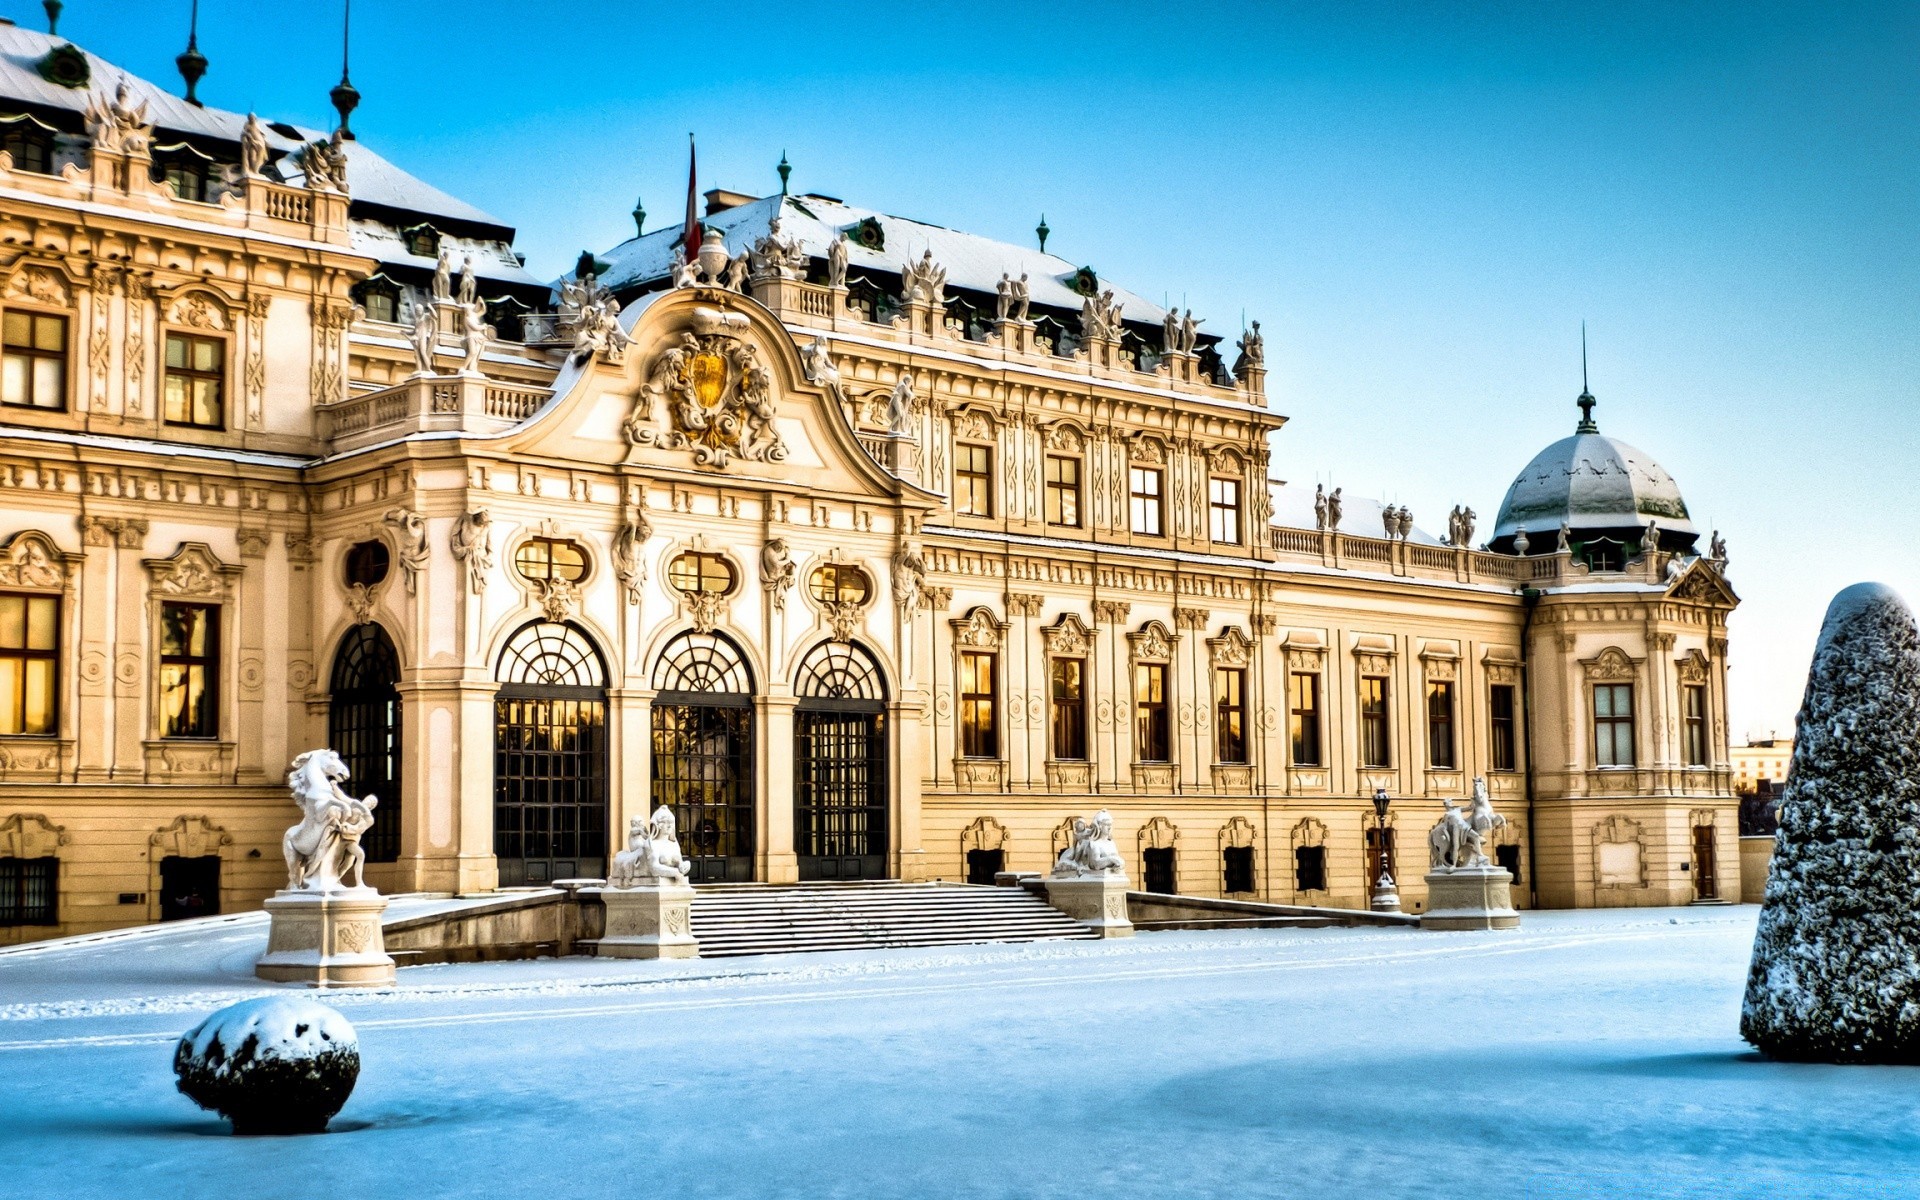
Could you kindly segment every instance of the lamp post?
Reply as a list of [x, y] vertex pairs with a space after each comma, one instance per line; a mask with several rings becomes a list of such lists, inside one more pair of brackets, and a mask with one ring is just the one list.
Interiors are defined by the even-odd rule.
[[1390, 796], [1385, 788], [1378, 788], [1374, 794], [1373, 799], [1377, 822], [1377, 846], [1380, 857], [1380, 867], [1378, 877], [1373, 884], [1370, 903], [1371, 910], [1382, 912], [1399, 912], [1401, 907], [1396, 885], [1390, 873], [1388, 836], [1385, 821], [1390, 803]]

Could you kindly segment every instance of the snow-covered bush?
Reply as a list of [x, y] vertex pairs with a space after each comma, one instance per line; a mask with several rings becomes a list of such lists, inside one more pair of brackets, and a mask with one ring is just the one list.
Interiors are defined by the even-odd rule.
[[178, 1089], [201, 1106], [229, 1118], [235, 1134], [321, 1133], [347, 1100], [358, 1077], [360, 1062], [355, 1031], [342, 1015], [330, 1008], [299, 996], [275, 995], [243, 1001], [214, 1013], [185, 1035], [177, 1047], [174, 1063]]
[[1885, 585], [1864, 583], [1845, 589], [1832, 601], [1818, 641], [1801, 710], [1764, 905], [1758, 925], [1741, 1022], [1742, 1037], [1771, 1056], [1794, 1061], [1920, 1063], [1920, 634], [1904, 601]]

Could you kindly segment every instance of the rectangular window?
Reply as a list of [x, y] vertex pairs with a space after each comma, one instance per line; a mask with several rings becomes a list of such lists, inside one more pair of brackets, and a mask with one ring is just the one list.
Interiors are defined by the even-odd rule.
[[1630, 767], [1635, 761], [1633, 723], [1633, 688], [1631, 684], [1600, 684], [1593, 687], [1593, 707], [1597, 766]]
[[1360, 679], [1361, 765], [1369, 767], [1390, 767], [1390, 728], [1388, 706], [1388, 678], [1368, 676]]
[[219, 606], [168, 602], [161, 607], [161, 737], [166, 738], [213, 738], [218, 737]]
[[998, 756], [996, 660], [992, 653], [969, 651], [961, 654], [961, 743], [963, 756], [973, 758], [994, 758]]
[[57, 678], [59, 655], [59, 597], [0, 593], [0, 735], [49, 735], [57, 732]]
[[53, 174], [53, 147], [51, 135], [36, 129], [25, 129], [16, 127], [7, 131], [0, 139], [0, 149], [6, 150], [12, 157], [14, 170], [45, 174]]
[[1293, 672], [1289, 678], [1290, 733], [1293, 765], [1298, 766], [1319, 766], [1322, 762], [1321, 718], [1320, 709], [1320, 678], [1317, 673]]
[[1237, 545], [1241, 543], [1241, 521], [1240, 480], [1227, 478], [1211, 478], [1209, 484], [1210, 535], [1214, 543]]
[[1142, 850], [1143, 890], [1158, 894], [1177, 895], [1176, 852], [1172, 847], [1162, 848], [1147, 848]]
[[1158, 537], [1164, 535], [1163, 512], [1163, 472], [1160, 468], [1132, 467], [1130, 471], [1131, 511], [1131, 531], [1136, 534]]
[[27, 859], [8, 857], [0, 859], [0, 926], [41, 925], [58, 924], [57, 903], [58, 859], [54, 857]]
[[1081, 461], [1077, 457], [1050, 456], [1046, 460], [1046, 522], [1051, 525], [1078, 528], [1081, 523], [1080, 515], [1081, 485], [1080, 479]]
[[1227, 847], [1223, 849], [1223, 891], [1227, 894], [1249, 894], [1255, 892], [1254, 851], [1252, 846], [1240, 847]]
[[165, 419], [168, 424], [207, 428], [223, 428], [224, 343], [219, 339], [168, 333], [165, 342]]
[[1454, 694], [1452, 681], [1429, 681], [1427, 688], [1427, 719], [1429, 738], [1429, 766], [1434, 769], [1452, 769], [1456, 766], [1454, 731]]
[[1301, 846], [1295, 848], [1296, 891], [1326, 891], [1325, 850], [1322, 846]]
[[1216, 761], [1223, 764], [1242, 764], [1248, 761], [1245, 728], [1245, 670], [1236, 668], [1220, 668], [1214, 672], [1216, 748]]
[[1055, 658], [1050, 663], [1050, 686], [1052, 702], [1051, 752], [1053, 759], [1061, 761], [1084, 761], [1087, 756], [1087, 734], [1084, 689], [1085, 659]]
[[165, 167], [165, 178], [179, 199], [207, 203], [207, 173], [204, 163], [174, 162]]
[[1702, 685], [1682, 685], [1685, 726], [1685, 762], [1687, 766], [1707, 766], [1709, 762], [1706, 710], [1706, 688]]
[[1491, 769], [1497, 771], [1513, 771], [1517, 769], [1517, 724], [1514, 686], [1509, 684], [1491, 685], [1489, 693]]
[[67, 321], [66, 317], [9, 310], [4, 317], [4, 348], [0, 363], [0, 401], [9, 406], [61, 410], [66, 407], [67, 343]]
[[1169, 714], [1167, 704], [1167, 666], [1163, 664], [1137, 664], [1135, 669], [1136, 717], [1136, 760], [1143, 762], [1170, 762]]
[[984, 517], [993, 516], [992, 489], [992, 465], [993, 447], [984, 445], [961, 443], [955, 445], [955, 476], [954, 499], [955, 511], [960, 514]]

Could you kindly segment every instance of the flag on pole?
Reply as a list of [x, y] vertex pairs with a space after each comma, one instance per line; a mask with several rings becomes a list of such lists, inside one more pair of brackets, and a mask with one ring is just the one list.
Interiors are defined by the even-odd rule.
[[683, 253], [685, 261], [692, 262], [696, 258], [702, 238], [702, 230], [696, 208], [697, 184], [696, 161], [693, 134], [689, 134], [689, 172], [683, 233]]

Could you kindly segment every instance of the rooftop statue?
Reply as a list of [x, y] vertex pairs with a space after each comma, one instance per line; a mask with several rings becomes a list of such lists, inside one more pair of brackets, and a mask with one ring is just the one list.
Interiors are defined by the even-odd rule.
[[1256, 320], [1250, 323], [1250, 328], [1237, 343], [1241, 353], [1234, 366], [1235, 377], [1244, 378], [1246, 371], [1264, 369], [1264, 340], [1260, 330], [1260, 323]]
[[464, 306], [473, 306], [477, 301], [477, 285], [474, 273], [472, 255], [464, 256], [458, 280], [457, 302]]
[[[753, 244], [750, 255], [753, 278], [799, 278], [804, 275], [807, 257], [799, 241], [782, 235], [780, 218], [776, 215], [769, 223], [768, 232]], [[709, 269], [709, 275], [716, 274]]]
[[1328, 498], [1325, 491], [1324, 484], [1316, 485], [1314, 508], [1316, 523], [1316, 529], [1325, 531], [1328, 527], [1328, 519], [1329, 507]]
[[901, 271], [902, 284], [901, 299], [903, 304], [917, 301], [930, 304], [944, 303], [944, 287], [947, 277], [946, 269], [934, 261], [930, 249], [926, 249], [917, 264], [911, 260], [903, 264]]
[[1337, 531], [1342, 517], [1342, 488], [1336, 487], [1327, 497], [1327, 529]]
[[1188, 307], [1182, 317], [1180, 323], [1179, 351], [1184, 354], [1195, 354], [1197, 345], [1197, 327], [1200, 322]]
[[342, 134], [337, 129], [330, 138], [309, 143], [301, 151], [301, 164], [306, 176], [306, 185], [310, 190], [347, 193], [347, 165]]
[[1571, 529], [1569, 520], [1563, 518], [1558, 531], [1556, 541], [1556, 551], [1566, 553], [1571, 551]]
[[268, 159], [269, 149], [264, 128], [255, 114], [249, 113], [240, 139], [241, 165], [242, 176], [253, 177], [262, 175]]
[[1028, 275], [1023, 272], [1019, 279], [1010, 281], [1010, 293], [1012, 301], [1012, 319], [1017, 322], [1027, 322], [1029, 317], [1030, 294]]
[[996, 285], [996, 322], [1004, 322], [1009, 321], [1013, 302], [1012, 281], [1008, 273], [1004, 272]]
[[486, 345], [494, 337], [495, 329], [484, 321], [485, 311], [483, 306], [476, 302], [469, 302], [460, 306], [462, 317], [462, 374], [472, 375], [479, 374], [479, 361]]
[[[336, 751], [322, 748], [304, 753], [294, 759], [286, 781], [301, 815], [301, 821], [287, 830], [282, 843], [289, 875], [288, 890], [329, 892], [365, 887], [363, 873], [365, 854], [358, 840], [374, 823], [372, 812], [378, 801], [372, 794], [360, 800], [345, 793], [338, 783], [350, 777], [348, 769]], [[351, 886], [345, 882], [350, 873], [355, 881]]]
[[434, 356], [438, 338], [438, 319], [436, 310], [432, 305], [423, 304], [415, 306], [410, 338], [416, 362], [416, 373], [420, 376], [430, 376], [435, 374]]
[[450, 250], [443, 246], [440, 251], [434, 272], [431, 295], [435, 302], [443, 303], [451, 301], [451, 263]]
[[148, 119], [146, 102], [132, 103], [129, 83], [122, 77], [110, 99], [102, 101], [96, 97], [89, 101], [84, 117], [88, 135], [97, 150], [135, 155], [147, 154], [151, 142], [152, 126]]
[[1726, 542], [1718, 530], [1713, 530], [1710, 541], [1709, 559], [1718, 570], [1725, 571], [1729, 561]]
[[629, 820], [629, 849], [616, 854], [609, 872], [608, 887], [622, 889], [683, 885], [687, 882], [688, 870], [677, 839], [676, 820], [671, 809], [663, 804], [654, 811], [651, 820], [637, 815]]
[[1060, 878], [1124, 874], [1124, 865], [1112, 837], [1112, 820], [1109, 811], [1102, 808], [1089, 823], [1076, 817], [1073, 824], [1073, 841], [1060, 855], [1053, 869], [1053, 877]]
[[829, 246], [827, 255], [828, 275], [828, 286], [836, 288], [845, 287], [850, 241], [844, 232], [840, 232]]

